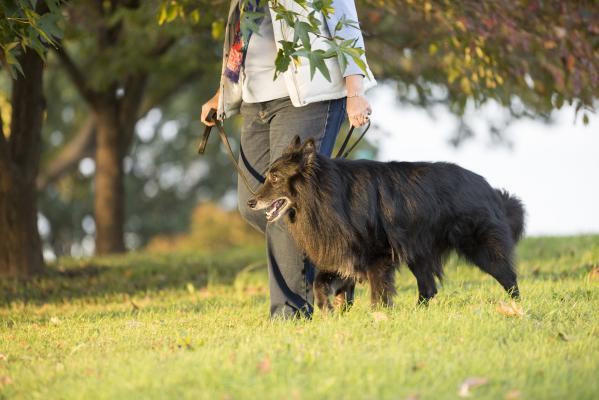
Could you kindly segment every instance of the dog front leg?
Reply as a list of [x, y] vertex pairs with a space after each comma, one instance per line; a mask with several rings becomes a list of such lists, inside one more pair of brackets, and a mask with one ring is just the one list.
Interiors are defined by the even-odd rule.
[[340, 280], [341, 286], [335, 291], [334, 304], [335, 309], [344, 312], [349, 310], [353, 304], [354, 300], [355, 284], [355, 280], [346, 278], [344, 279], [339, 277], [336, 279]]

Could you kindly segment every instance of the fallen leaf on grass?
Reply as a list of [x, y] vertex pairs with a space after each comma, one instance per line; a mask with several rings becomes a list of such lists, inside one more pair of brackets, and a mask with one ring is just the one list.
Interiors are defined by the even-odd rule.
[[184, 337], [179, 337], [177, 341], [177, 347], [180, 349], [184, 349], [192, 351], [194, 350], [194, 347], [192, 343], [192, 339], [189, 335]]
[[260, 373], [265, 374], [271, 371], [271, 362], [270, 357], [266, 356], [258, 363], [257, 368]]
[[470, 377], [463, 381], [460, 386], [457, 394], [461, 397], [467, 397], [471, 396], [470, 390], [490, 383], [488, 379], [479, 377]]
[[383, 312], [378, 311], [372, 313], [372, 316], [375, 322], [379, 322], [388, 320], [388, 316]]
[[266, 293], [266, 287], [262, 286], [248, 286], [243, 289], [244, 293], [251, 296], [258, 295]]
[[524, 311], [522, 307], [517, 303], [513, 300], [508, 303], [501, 302], [497, 305], [496, 310], [500, 313], [504, 315], [509, 317], [516, 316], [520, 317], [524, 316]]
[[588, 279], [591, 281], [599, 280], [599, 266], [596, 266], [592, 268], [588, 275]]
[[511, 390], [507, 392], [505, 396], [505, 400], [516, 400], [521, 398], [522, 396], [522, 392], [519, 390], [515, 389], [511, 389]]
[[0, 376], [0, 388], [2, 388], [2, 387], [13, 383], [12, 379], [8, 376]]
[[570, 341], [575, 340], [575, 337], [572, 335], [567, 334], [564, 332], [563, 331], [559, 331], [557, 337], [563, 341]]
[[426, 364], [422, 362], [421, 363], [417, 363], [412, 366], [412, 371], [418, 371], [424, 369], [426, 366]]

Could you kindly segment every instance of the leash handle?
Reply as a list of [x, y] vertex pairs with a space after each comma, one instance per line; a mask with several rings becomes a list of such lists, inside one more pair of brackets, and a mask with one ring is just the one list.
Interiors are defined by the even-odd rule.
[[[203, 135], [198, 145], [197, 151], [199, 155], [204, 154], [211, 131], [212, 126], [206, 125], [204, 131]], [[211, 109], [208, 114], [206, 118], [206, 122], [217, 122], [217, 110]]]

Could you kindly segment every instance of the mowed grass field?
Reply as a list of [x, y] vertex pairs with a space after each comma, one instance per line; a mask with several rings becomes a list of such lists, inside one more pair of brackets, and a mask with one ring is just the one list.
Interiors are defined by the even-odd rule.
[[9, 281], [0, 283], [0, 398], [5, 399], [245, 399], [451, 399], [463, 396], [479, 399], [599, 399], [599, 235], [567, 238], [530, 238], [523, 241], [518, 250], [522, 300], [513, 306], [494, 279], [454, 258], [447, 263], [445, 284], [429, 307], [416, 307], [416, 281], [406, 268], [398, 274], [398, 293], [393, 310], [370, 311], [367, 288], [360, 286], [355, 307], [350, 312], [325, 318], [317, 313], [312, 321], [274, 322], [268, 320], [268, 302], [263, 249], [234, 249], [222, 254], [139, 254], [86, 260], [58, 260], [47, 276], [23, 287]]

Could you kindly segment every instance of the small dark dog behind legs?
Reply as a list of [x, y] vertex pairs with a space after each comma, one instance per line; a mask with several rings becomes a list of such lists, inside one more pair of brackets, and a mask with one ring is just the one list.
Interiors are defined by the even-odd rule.
[[328, 297], [335, 296], [335, 304], [347, 307], [352, 304], [355, 282], [369, 281], [373, 306], [390, 306], [395, 293], [394, 274], [400, 261], [406, 264], [417, 280], [419, 303], [426, 303], [437, 293], [436, 280], [443, 277], [443, 261], [452, 250], [495, 278], [514, 299], [520, 297], [514, 263], [514, 249], [524, 230], [524, 208], [520, 200], [505, 191], [492, 188], [483, 177], [451, 163], [407, 162], [380, 162], [365, 160], [330, 159], [318, 154], [313, 139], [302, 143], [296, 137], [282, 156], [273, 162], [266, 175], [266, 181], [249, 204], [253, 209], [266, 209], [267, 220], [272, 221], [285, 217], [290, 233], [297, 244], [319, 268], [315, 281], [315, 295], [317, 307], [326, 312], [334, 308]]

